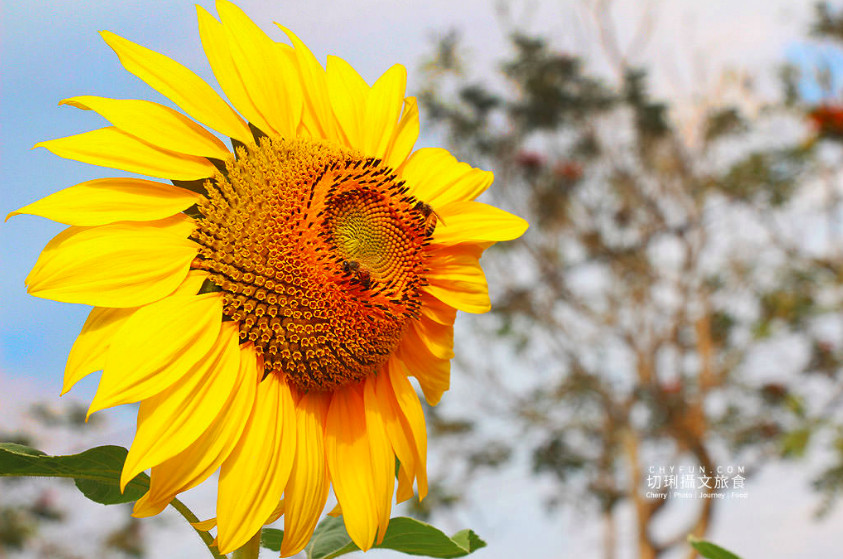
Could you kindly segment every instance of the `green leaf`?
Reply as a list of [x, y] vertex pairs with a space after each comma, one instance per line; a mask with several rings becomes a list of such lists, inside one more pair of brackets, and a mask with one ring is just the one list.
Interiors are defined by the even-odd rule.
[[738, 556], [717, 545], [706, 541], [700, 540], [690, 535], [687, 542], [703, 557], [707, 559], [740, 559]]
[[[382, 542], [372, 548], [389, 549], [408, 554], [439, 558], [449, 558], [462, 557], [486, 546], [485, 542], [471, 530], [463, 530], [450, 537], [435, 527], [415, 519], [404, 517], [398, 517], [390, 520], [389, 526]], [[341, 517], [337, 518], [328, 517], [320, 523], [306, 549], [308, 559], [332, 559], [360, 549], [351, 540], [346, 531]]]
[[282, 530], [271, 528], [264, 528], [261, 533], [261, 546], [276, 552], [280, 552], [281, 544], [284, 533]]
[[[326, 559], [335, 557], [353, 551], [358, 550], [357, 546], [353, 544], [345, 529], [342, 517], [331, 517], [329, 516], [322, 520], [316, 528], [312, 537], [305, 549], [308, 559]], [[354, 547], [348, 550], [343, 550], [350, 545]]]
[[149, 488], [149, 477], [145, 474], [140, 474], [126, 486], [125, 492], [121, 493], [119, 487], [120, 475], [128, 450], [117, 446], [103, 446], [90, 449], [76, 455], [60, 456], [48, 456], [38, 450], [11, 443], [0, 443], [0, 476], [17, 476], [62, 477], [74, 479], [77, 487], [86, 497], [96, 502], [107, 505], [129, 502], [139, 499]]
[[469, 550], [469, 554], [481, 548], [486, 547], [486, 542], [479, 537], [473, 530], [465, 529], [454, 534], [451, 539], [463, 548]]
[[[75, 455], [59, 456], [49, 456], [38, 450], [14, 443], [0, 443], [0, 476], [60, 477], [74, 479], [77, 488], [88, 498], [96, 502], [107, 505], [130, 502], [139, 499], [149, 488], [149, 476], [144, 473], [140, 474], [127, 484], [124, 492], [120, 492], [119, 483], [122, 470], [128, 451], [124, 448], [116, 446], [106, 446], [96, 447]], [[170, 503], [190, 524], [198, 521], [195, 515], [176, 498]], [[223, 559], [213, 545], [213, 537], [207, 533], [194, 528], [214, 558]]]
[[5, 449], [12, 453], [21, 454], [29, 456], [41, 456], [46, 454], [41, 451], [21, 444], [13, 443], [8, 443], [0, 443], [0, 450]]

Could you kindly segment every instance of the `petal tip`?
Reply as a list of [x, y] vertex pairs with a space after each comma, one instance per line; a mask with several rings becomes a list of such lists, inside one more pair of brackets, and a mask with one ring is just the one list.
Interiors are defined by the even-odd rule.
[[100, 30], [99, 33], [104, 40], [105, 40], [107, 44], [111, 45], [111, 42], [115, 40], [115, 39], [119, 39], [119, 36], [112, 32], [107, 30]]
[[66, 105], [85, 110], [90, 110], [89, 108], [78, 101], [79, 97], [73, 97], [69, 98], [63, 99], [58, 102], [58, 106]]

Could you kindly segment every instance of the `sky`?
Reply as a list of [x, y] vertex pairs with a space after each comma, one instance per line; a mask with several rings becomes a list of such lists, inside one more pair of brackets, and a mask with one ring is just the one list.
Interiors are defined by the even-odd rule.
[[[0, 0], [0, 216], [55, 191], [89, 179], [126, 174], [61, 159], [42, 149], [30, 149], [37, 142], [99, 128], [105, 122], [93, 113], [58, 105], [59, 99], [86, 94], [165, 101], [155, 92], [124, 70], [97, 32], [106, 29], [175, 58], [213, 84], [198, 36], [194, 3], [180, 0]], [[755, 95], [762, 97], [774, 89], [774, 64], [788, 59], [809, 65], [824, 57], [822, 48], [803, 39], [810, 13], [802, 0], [676, 0], [650, 1], [618, 0], [612, 4], [612, 19], [601, 23], [615, 29], [620, 47], [634, 63], [653, 63], [653, 93], [670, 97], [689, 120], [707, 103], [729, 99], [735, 87], [724, 75], [751, 77]], [[396, 62], [408, 66], [410, 93], [419, 85], [417, 68], [435, 37], [453, 27], [462, 31], [475, 75], [490, 72], [506, 48], [496, 2], [437, 0], [402, 2], [379, 0], [336, 2], [326, 0], [243, 0], [238, 4], [275, 39], [283, 36], [271, 23], [276, 20], [294, 31], [323, 62], [328, 53], [346, 58], [370, 82]], [[56, 400], [66, 356], [87, 314], [88, 308], [38, 299], [25, 294], [24, 279], [43, 247], [63, 226], [38, 218], [20, 215], [0, 226], [0, 428], [22, 412], [20, 402], [29, 399]], [[474, 508], [446, 520], [449, 531], [471, 525], [492, 544], [478, 558], [508, 557], [520, 552], [550, 558], [564, 552], [587, 558], [600, 533], [575, 518], [546, 518], [541, 508], [542, 486], [531, 482], [526, 472], [513, 470], [495, 478], [481, 478], [472, 490]], [[748, 557], [821, 557], [831, 544], [841, 545], [840, 514], [823, 524], [809, 523], [812, 496], [807, 488], [804, 468], [775, 467], [760, 480], [769, 490], [757, 492], [746, 502], [725, 506], [712, 534]], [[558, 47], [587, 56], [589, 69], [611, 77], [612, 68], [590, 0], [538, 1], [511, 2], [508, 18], [526, 29], [547, 34]], [[74, 390], [74, 397], [89, 401], [96, 383], [90, 378]], [[54, 440], [50, 452], [69, 452], [66, 441]], [[436, 144], [435, 135], [423, 134], [417, 146]], [[212, 1], [202, 0], [200, 4], [215, 14]], [[116, 421], [126, 421], [130, 413], [116, 412]], [[455, 392], [460, 391], [460, 379], [454, 378]]]

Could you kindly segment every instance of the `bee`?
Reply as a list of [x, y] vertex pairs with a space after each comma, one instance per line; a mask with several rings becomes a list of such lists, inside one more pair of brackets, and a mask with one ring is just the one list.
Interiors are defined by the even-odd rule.
[[361, 266], [359, 262], [355, 260], [343, 260], [341, 264], [344, 274], [353, 276], [355, 281], [365, 289], [369, 289], [371, 286], [371, 274], [368, 270]]
[[441, 222], [445, 224], [444, 220], [441, 217], [430, 205], [422, 201], [417, 201], [413, 208], [421, 213], [425, 221], [425, 231], [427, 235], [431, 235], [436, 227], [437, 222]]
[[359, 269], [356, 274], [357, 279], [361, 286], [365, 289], [369, 289], [371, 286], [371, 275], [369, 271], [365, 269]]

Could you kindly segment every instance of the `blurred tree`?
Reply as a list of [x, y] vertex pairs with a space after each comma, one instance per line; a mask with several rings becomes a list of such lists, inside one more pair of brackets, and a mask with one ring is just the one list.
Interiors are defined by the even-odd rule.
[[[843, 106], [839, 101], [812, 109], [798, 99], [794, 67], [782, 72], [784, 91], [781, 100], [727, 105], [710, 104], [699, 122], [680, 121], [670, 105], [649, 96], [647, 69], [630, 66], [605, 25], [601, 31], [617, 80], [590, 75], [582, 58], [555, 50], [549, 41], [512, 29], [512, 55], [501, 63], [499, 74], [476, 82], [467, 72], [457, 33], [442, 38], [424, 69], [426, 115], [439, 125], [460, 157], [496, 173], [495, 203], [528, 218], [532, 227], [521, 241], [496, 248], [486, 264], [495, 299], [494, 317], [485, 323], [497, 338], [485, 346], [484, 402], [495, 420], [515, 429], [530, 455], [533, 473], [550, 475], [560, 485], [551, 505], [592, 503], [604, 520], [604, 558], [615, 558], [618, 545], [618, 509], [625, 504], [635, 512], [638, 558], [651, 559], [685, 546], [688, 533], [703, 537], [721, 500], [699, 498], [686, 526], [667, 536], [653, 527], [675, 501], [646, 497], [651, 467], [692, 465], [715, 477], [718, 467], [742, 466], [747, 477], [777, 457], [802, 457], [812, 442], [838, 453], [837, 462], [816, 480], [828, 504], [843, 487], [843, 424], [839, 415], [843, 386], [843, 350], [840, 173]], [[432, 431], [455, 436], [467, 472], [501, 465], [515, 454], [511, 434], [494, 436], [433, 410]], [[814, 32], [843, 41], [843, 19], [827, 6], [818, 8]], [[495, 348], [504, 339], [517, 357], [507, 360]], [[712, 484], [697, 489], [708, 495], [723, 490]], [[483, 368], [482, 361], [464, 368]]]

